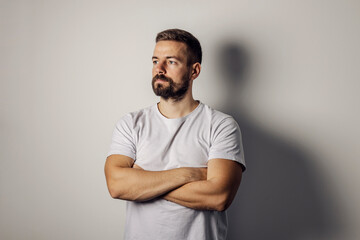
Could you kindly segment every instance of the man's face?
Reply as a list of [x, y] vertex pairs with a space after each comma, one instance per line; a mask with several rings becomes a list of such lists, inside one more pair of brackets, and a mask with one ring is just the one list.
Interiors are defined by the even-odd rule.
[[154, 52], [152, 59], [153, 61], [152, 78], [152, 86], [155, 94], [165, 99], [172, 99], [176, 101], [181, 100], [185, 95], [188, 90], [190, 83], [190, 68], [187, 63], [187, 48], [185, 44], [181, 42], [171, 41], [158, 41], [155, 47]]

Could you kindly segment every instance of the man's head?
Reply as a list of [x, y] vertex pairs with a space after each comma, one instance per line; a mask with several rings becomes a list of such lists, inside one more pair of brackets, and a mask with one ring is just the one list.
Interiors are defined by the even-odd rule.
[[170, 29], [159, 33], [156, 38], [156, 44], [153, 57], [153, 68], [152, 73], [153, 77], [152, 86], [156, 95], [160, 96], [166, 100], [170, 98], [176, 101], [181, 100], [186, 94], [192, 85], [192, 81], [199, 75], [201, 67], [202, 55], [201, 47], [199, 41], [191, 34], [183, 30], [177, 29]]
[[187, 46], [188, 64], [193, 64], [197, 62], [201, 64], [202, 60], [202, 51], [200, 43], [197, 38], [196, 38], [190, 33], [186, 31], [179, 29], [168, 29], [157, 34], [156, 41], [156, 43], [160, 41], [172, 41], [181, 42], [185, 44]]

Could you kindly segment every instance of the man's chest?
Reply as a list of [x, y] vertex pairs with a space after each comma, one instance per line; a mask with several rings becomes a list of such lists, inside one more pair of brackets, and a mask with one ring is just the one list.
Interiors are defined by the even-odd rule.
[[210, 128], [206, 122], [193, 122], [190, 121], [186, 122], [160, 125], [162, 123], [153, 123], [136, 130], [137, 137], [136, 146], [136, 164], [147, 170], [152, 170], [154, 171], [171, 169], [181, 167], [206, 167], [210, 145]]

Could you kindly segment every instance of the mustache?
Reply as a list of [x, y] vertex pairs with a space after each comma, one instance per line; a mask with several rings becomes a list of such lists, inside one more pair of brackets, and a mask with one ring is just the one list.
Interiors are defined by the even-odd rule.
[[160, 80], [167, 81], [168, 82], [172, 82], [172, 79], [167, 77], [166, 76], [161, 74], [161, 75], [158, 74], [154, 76], [152, 80], [154, 82], [159, 79]]

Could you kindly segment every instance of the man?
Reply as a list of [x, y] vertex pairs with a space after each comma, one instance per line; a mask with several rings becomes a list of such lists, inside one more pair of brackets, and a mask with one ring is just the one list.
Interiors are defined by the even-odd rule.
[[232, 117], [217, 111], [194, 99], [192, 95], [193, 81], [200, 75], [202, 55], [200, 43], [191, 33], [177, 29], [170, 29], [159, 33], [156, 38], [156, 44], [153, 55], [152, 86], [156, 95], [160, 97], [160, 102], [142, 110], [125, 115], [117, 124], [114, 131], [112, 142], [105, 166], [105, 173], [109, 192], [113, 198], [128, 200], [125, 233], [125, 239], [153, 240], [204, 239], [226, 239], [227, 225], [226, 210], [231, 203], [238, 189], [245, 166], [239, 127]]

